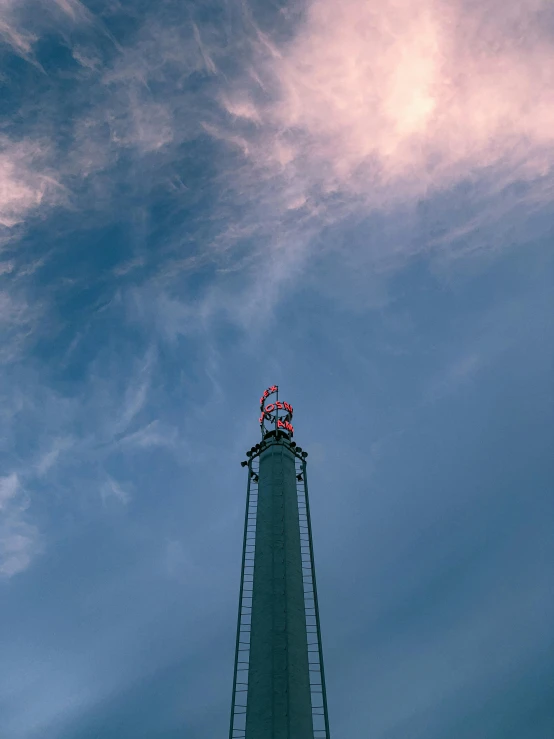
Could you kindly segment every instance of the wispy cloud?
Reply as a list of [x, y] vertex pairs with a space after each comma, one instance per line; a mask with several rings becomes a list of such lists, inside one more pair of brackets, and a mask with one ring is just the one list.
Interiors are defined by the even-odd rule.
[[54, 441], [49, 449], [41, 455], [36, 465], [35, 471], [38, 476], [44, 476], [54, 467], [59, 460], [61, 455], [70, 449], [74, 443], [74, 439], [69, 438], [59, 438]]
[[122, 406], [112, 431], [114, 435], [119, 435], [125, 431], [145, 406], [147, 400], [152, 370], [155, 359], [155, 355], [154, 350], [150, 349], [141, 363], [139, 368], [134, 374], [129, 383], [126, 389]]
[[27, 509], [29, 504], [21, 487], [19, 477], [15, 472], [7, 476], [0, 478], [0, 574], [9, 578], [27, 569], [40, 549], [39, 545], [38, 528], [27, 521]]
[[[36, 207], [60, 201], [54, 182], [94, 193], [94, 205], [113, 211], [113, 178], [102, 177], [126, 154], [141, 158], [141, 169], [152, 187], [171, 187], [170, 162], [184, 143], [207, 133], [230, 148], [217, 176], [227, 189], [222, 212], [234, 205], [234, 213], [210, 246], [215, 257], [241, 252], [244, 242], [262, 239], [289, 272], [328, 224], [350, 216], [411, 203], [469, 178], [485, 178], [488, 200], [518, 180], [530, 186], [519, 197], [545, 204], [551, 194], [554, 71], [551, 36], [541, 20], [548, 7], [547, 0], [502, 3], [492, 0], [480, 6], [463, 1], [427, 0], [419, 4], [385, 1], [377, 7], [357, 0], [309, 2], [297, 26], [279, 43], [260, 30], [247, 12], [234, 21], [235, 43], [243, 49], [242, 65], [223, 75], [218, 71], [229, 55], [229, 29], [202, 25], [166, 1], [134, 31], [122, 47], [79, 2], [59, 1], [65, 23], [87, 30], [71, 48], [84, 73], [83, 109], [71, 122], [69, 148], [61, 162], [54, 147], [42, 158], [60, 162], [44, 175], [35, 144], [6, 142], [0, 215], [6, 225], [17, 224]], [[187, 82], [198, 73], [214, 78], [201, 94], [192, 95]], [[493, 206], [487, 216], [484, 205], [476, 219], [498, 218]], [[256, 299], [248, 314], [255, 315], [262, 301]], [[19, 13], [17, 29], [23, 27], [24, 12]], [[445, 237], [434, 248], [446, 250]], [[44, 140], [37, 128], [35, 141]]]
[[[32, 35], [19, 32], [4, 19], [0, 18], [0, 39], [7, 43], [19, 54], [27, 58], [33, 43], [37, 38]], [[2, 10], [2, 6], [0, 6], [0, 10]]]
[[221, 101], [231, 115], [257, 127], [241, 130], [254, 164], [274, 176], [282, 176], [291, 187], [293, 180], [303, 182], [305, 199], [345, 192], [376, 204], [408, 196], [419, 197], [490, 166], [498, 166], [508, 179], [541, 177], [552, 170], [554, 67], [551, 38], [540, 23], [549, 3], [543, 1], [475, 4], [429, 0], [419, 4], [384, 1], [377, 6], [352, 0], [337, 4], [330, 0], [309, 3], [304, 21], [290, 42], [278, 47], [259, 32], [257, 73], [263, 75], [264, 87], [272, 92], [269, 101], [252, 87], [251, 78], [241, 91]]
[[160, 447], [175, 448], [178, 444], [178, 430], [174, 427], [165, 425], [159, 422], [159, 420], [154, 420], [138, 430], [128, 434], [119, 439], [118, 443], [140, 448]]
[[[33, 336], [40, 315], [41, 307], [37, 301], [31, 301], [25, 296], [24, 292], [11, 284], [11, 288], [0, 288], [0, 364], [11, 363], [21, 357]], [[9, 280], [14, 268], [13, 261], [9, 268], [4, 271], [4, 281]]]
[[213, 74], [217, 73], [217, 69], [215, 63], [206, 49], [202, 41], [201, 34], [197, 25], [193, 21], [192, 25], [195, 39], [197, 43], [202, 56], [203, 61], [207, 71]]
[[102, 500], [104, 503], [111, 498], [115, 499], [125, 505], [129, 503], [131, 499], [131, 494], [123, 488], [121, 484], [111, 477], [108, 477], [107, 481], [102, 485], [100, 493]]
[[0, 227], [10, 228], [24, 220], [27, 215], [32, 213], [42, 205], [52, 206], [61, 202], [64, 198], [64, 189], [55, 178], [46, 162], [51, 152], [48, 144], [35, 142], [31, 140], [13, 141], [2, 135], [0, 141]]
[[[428, 0], [416, 6], [406, 1], [374, 4], [348, 0], [339, 6], [331, 0], [308, 3], [302, 18], [285, 40], [276, 41], [247, 17], [244, 31], [251, 53], [242, 70], [217, 90], [217, 100], [226, 118], [205, 117], [203, 130], [228, 150], [220, 172], [228, 201], [236, 204], [234, 216], [213, 243], [240, 261], [247, 288], [238, 295], [226, 286], [213, 288], [204, 303], [212, 315], [222, 310], [246, 327], [265, 321], [312, 257], [348, 258], [365, 280], [395, 271], [415, 256], [462, 254], [475, 257], [513, 243], [512, 215], [534, 214], [547, 207], [552, 198], [554, 163], [554, 68], [553, 39], [543, 18], [550, 4], [545, 0], [500, 5], [494, 0], [481, 4]], [[364, 219], [394, 213], [385, 233], [371, 234], [356, 243], [334, 242], [329, 230], [340, 224], [364, 228]], [[434, 230], [420, 206], [430, 202], [439, 227]], [[452, 192], [472, 186], [473, 200]], [[447, 216], [442, 217], [442, 200], [451, 193]], [[455, 214], [451, 204], [462, 201]]]

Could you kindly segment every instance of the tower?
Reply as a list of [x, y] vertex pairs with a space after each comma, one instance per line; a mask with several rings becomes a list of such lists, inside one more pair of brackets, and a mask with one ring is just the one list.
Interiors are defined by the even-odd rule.
[[278, 400], [278, 386], [270, 386], [260, 398], [261, 441], [245, 453], [248, 459], [241, 463], [248, 471], [248, 477], [230, 730], [229, 739], [330, 739], [307, 481], [307, 453], [293, 441], [292, 406]]

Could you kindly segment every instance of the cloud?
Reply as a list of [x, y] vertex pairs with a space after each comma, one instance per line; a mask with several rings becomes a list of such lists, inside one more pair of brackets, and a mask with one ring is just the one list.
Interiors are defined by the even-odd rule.
[[160, 447], [164, 447], [172, 449], [178, 446], [178, 433], [176, 428], [160, 424], [159, 420], [154, 420], [138, 430], [122, 437], [119, 441], [119, 443], [141, 448]]
[[14, 269], [14, 262], [9, 260], [7, 260], [0, 263], [0, 276], [4, 274], [8, 274], [12, 272]]
[[104, 502], [111, 498], [114, 498], [122, 504], [126, 505], [130, 502], [131, 496], [129, 492], [123, 489], [119, 483], [111, 477], [108, 477], [107, 481], [103, 485], [100, 492], [103, 503]]
[[542, 177], [552, 171], [554, 132], [554, 57], [551, 38], [541, 29], [541, 12], [547, 9], [547, 0], [524, 3], [490, 1], [478, 6], [464, 1], [426, 0], [415, 5], [407, 0], [384, 0], [378, 4], [349, 0], [338, 5], [332, 0], [310, 2], [303, 23], [289, 42], [277, 47], [260, 33], [258, 44], [258, 68], [271, 99], [265, 99], [250, 84], [221, 102], [231, 116], [242, 119], [247, 151], [255, 166], [269, 175], [303, 183], [305, 199], [343, 192], [375, 205], [409, 196], [418, 197], [491, 166], [499, 167], [509, 179]]
[[18, 489], [18, 480], [16, 475], [14, 474], [7, 477], [1, 478], [0, 487], [0, 510], [5, 509], [10, 501], [15, 497]]
[[134, 146], [143, 154], [156, 151], [172, 141], [173, 135], [173, 129], [170, 111], [166, 105], [152, 101], [152, 100], [132, 89], [123, 91], [121, 110], [111, 109], [107, 114], [106, 118], [111, 130], [111, 141], [118, 146]]
[[[213, 42], [218, 33], [208, 24], [200, 28], [178, 4], [167, 0], [137, 23], [134, 11], [112, 6], [95, 15], [77, 0], [61, 0], [45, 5], [35, 0], [24, 0], [20, 3], [0, 1], [0, 32], [9, 42], [10, 50], [41, 70], [24, 82], [35, 92], [6, 112], [7, 129], [20, 131], [20, 138], [0, 134], [0, 227], [12, 229], [37, 212], [48, 213], [53, 206], [62, 205], [80, 213], [100, 215], [109, 220], [121, 215], [114, 202], [121, 199], [121, 184], [131, 185], [131, 192], [167, 185], [183, 177], [182, 171], [167, 173], [181, 144], [203, 133], [200, 111], [208, 99], [203, 90], [192, 92], [187, 85], [193, 75], [215, 76], [217, 57], [226, 53], [225, 47]], [[46, 53], [38, 42], [60, 45], [65, 55], [69, 51], [75, 64], [69, 63], [64, 69], [48, 66], [46, 73], [37, 60]], [[120, 14], [132, 21], [123, 46], [116, 40], [103, 21], [112, 14]], [[7, 98], [24, 83], [17, 70], [7, 69], [5, 76]], [[53, 91], [61, 73], [67, 86], [63, 103]], [[41, 116], [34, 116], [34, 105], [40, 106]], [[136, 177], [135, 164], [141, 167], [141, 178]]]
[[[285, 40], [276, 41], [258, 29], [247, 13], [236, 26], [231, 47], [228, 28], [196, 22], [191, 15], [183, 16], [172, 2], [162, 2], [156, 13], [135, 26], [123, 46], [113, 39], [101, 20], [74, 0], [58, 0], [59, 27], [81, 29], [78, 40], [65, 36], [80, 70], [74, 74], [77, 104], [63, 158], [46, 146], [43, 166], [55, 159], [58, 165], [44, 175], [37, 157], [19, 151], [40, 145], [9, 142], [5, 163], [0, 165], [0, 219], [8, 225], [18, 224], [36, 208], [60, 202], [59, 183], [71, 183], [74, 204], [79, 192], [113, 217], [113, 191], [130, 174], [114, 169], [127, 157], [139, 162], [144, 176], [131, 186], [167, 187], [184, 173], [167, 173], [182, 144], [207, 133], [235, 154], [220, 158], [218, 178], [226, 187], [225, 204], [215, 203], [215, 210], [234, 207], [233, 215], [212, 242], [211, 251], [220, 262], [230, 253], [243, 257], [242, 244], [264, 241], [286, 271], [301, 263], [312, 242], [327, 226], [352, 215], [404, 205], [470, 178], [486, 178], [485, 202], [518, 180], [530, 185], [519, 197], [535, 208], [551, 199], [554, 125], [554, 67], [551, 41], [541, 20], [548, 7], [547, 0], [472, 3], [467, 0], [426, 0], [415, 5], [404, 0], [385, 0], [378, 4], [355, 0], [310, 2]], [[456, 226], [456, 234], [499, 216], [496, 208], [488, 206]], [[263, 305], [272, 305], [275, 297], [255, 298], [242, 311], [249, 318]], [[224, 76], [218, 72], [240, 46], [241, 58]], [[51, 28], [50, 13], [32, 26], [35, 34]], [[444, 252], [449, 246], [447, 233], [433, 247]], [[200, 89], [188, 83], [200, 75], [209, 81]], [[25, 28], [23, 10], [9, 27]], [[34, 139], [44, 142], [43, 132], [37, 128]], [[183, 202], [187, 188], [174, 195]], [[22, 7], [28, 12], [35, 4], [27, 1]], [[250, 245], [254, 258], [262, 250]]]
[[[41, 36], [53, 28], [57, 30], [61, 27], [74, 26], [75, 24], [90, 23], [94, 18], [79, 0], [55, 0], [47, 4], [40, 4], [32, 0], [0, 0], [0, 41], [9, 46], [12, 52], [22, 58], [45, 74], [43, 67], [36, 59], [34, 47]], [[58, 9], [62, 11], [61, 16], [56, 10]]]
[[71, 448], [74, 443], [74, 440], [70, 438], [57, 438], [54, 442], [49, 450], [41, 455], [36, 466], [36, 473], [40, 476], [46, 475], [56, 464], [63, 453]]
[[[344, 261], [348, 260], [348, 283], [359, 281], [352, 304], [375, 304], [372, 294], [382, 295], [387, 279], [418, 255], [445, 260], [451, 255], [475, 258], [527, 240], [518, 225], [549, 207], [554, 187], [554, 47], [542, 17], [549, 7], [546, 0], [508, 4], [429, 0], [415, 5], [404, 0], [372, 2], [320, 0], [309, 3], [286, 37], [268, 36], [252, 20], [238, 33], [246, 50], [239, 70], [218, 78], [212, 89], [223, 117], [201, 108], [202, 126], [218, 148], [218, 183], [224, 194], [213, 206], [224, 224], [210, 242], [210, 256], [226, 274], [212, 283], [195, 308], [209, 321], [222, 314], [251, 332], [258, 325], [267, 325], [276, 305], [298, 285], [298, 277], [318, 269], [318, 288], [348, 300], [349, 291], [343, 283]], [[239, 270], [242, 282], [228, 277]]]
[[53, 205], [62, 201], [64, 192], [60, 184], [49, 171], [45, 160], [50, 156], [50, 147], [46, 144], [31, 140], [15, 141], [0, 135], [0, 227], [10, 228], [24, 220], [26, 216], [36, 210], [42, 205]]
[[[10, 363], [20, 358], [35, 330], [42, 306], [37, 301], [31, 302], [22, 291], [17, 289], [12, 284], [11, 289], [0, 289], [0, 364]], [[5, 275], [11, 275], [14, 268], [12, 262], [11, 269], [5, 269]]]
[[63, 11], [75, 21], [90, 18], [90, 13], [83, 4], [78, 0], [55, 0], [55, 2], [59, 7]]
[[7, 476], [0, 478], [0, 575], [9, 578], [27, 569], [35, 556], [39, 552], [38, 529], [26, 520], [26, 512], [29, 504], [22, 491], [19, 478], [15, 472]]
[[208, 52], [202, 41], [200, 32], [197, 25], [194, 23], [192, 23], [194, 33], [194, 37], [198, 45], [206, 70], [212, 74], [215, 74], [217, 71], [216, 65]]
[[125, 402], [121, 415], [116, 425], [116, 432], [122, 432], [127, 428], [144, 406], [147, 398], [148, 386], [148, 381], [144, 381], [137, 386], [130, 386], [126, 393]]
[[116, 422], [113, 428], [113, 433], [117, 435], [123, 433], [142, 410], [147, 402], [151, 375], [155, 357], [153, 350], [150, 349], [137, 368], [134, 378], [130, 380], [129, 384], [125, 393], [124, 400]]
[[0, 39], [11, 46], [14, 51], [26, 58], [29, 54], [36, 37], [32, 35], [19, 32], [5, 20], [0, 17]]

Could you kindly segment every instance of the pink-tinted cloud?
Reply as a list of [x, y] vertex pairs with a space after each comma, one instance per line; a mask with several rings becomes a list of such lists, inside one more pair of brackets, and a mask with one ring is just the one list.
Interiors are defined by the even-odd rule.
[[424, 193], [427, 189], [445, 185], [490, 166], [501, 167], [505, 177], [531, 179], [549, 174], [554, 160], [554, 46], [542, 28], [551, 3], [543, 0], [472, 3], [459, 0], [424, 0], [416, 4], [407, 0], [313, 0], [294, 38], [286, 46], [276, 47], [259, 33], [259, 56], [256, 74], [265, 93], [270, 92], [271, 102], [261, 102], [250, 77], [245, 87], [221, 101], [246, 140], [245, 150], [258, 167], [268, 173], [279, 173], [296, 182], [296, 191], [291, 193], [290, 208], [301, 207], [310, 195], [343, 191], [375, 201]]
[[45, 159], [49, 156], [48, 146], [31, 141], [14, 142], [0, 136], [0, 225], [9, 228], [22, 221], [27, 215], [46, 203], [51, 204], [62, 201], [65, 191], [48, 171], [45, 165]]

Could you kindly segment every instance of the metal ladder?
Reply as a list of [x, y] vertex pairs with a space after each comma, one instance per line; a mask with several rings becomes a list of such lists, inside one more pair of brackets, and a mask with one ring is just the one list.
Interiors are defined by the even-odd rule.
[[316, 582], [308, 491], [307, 486], [306, 461], [296, 456], [296, 473], [300, 531], [301, 552], [303, 576], [307, 637], [312, 713], [313, 735], [314, 739], [330, 739], [322, 645]]
[[250, 648], [252, 601], [252, 591], [253, 587], [256, 529], [256, 522], [258, 499], [258, 489], [259, 457], [249, 460], [248, 468], [249, 472], [245, 516], [241, 578], [239, 596], [239, 607], [233, 684], [231, 718], [229, 739], [244, 739], [246, 732], [246, 718], [248, 687], [248, 675]]

